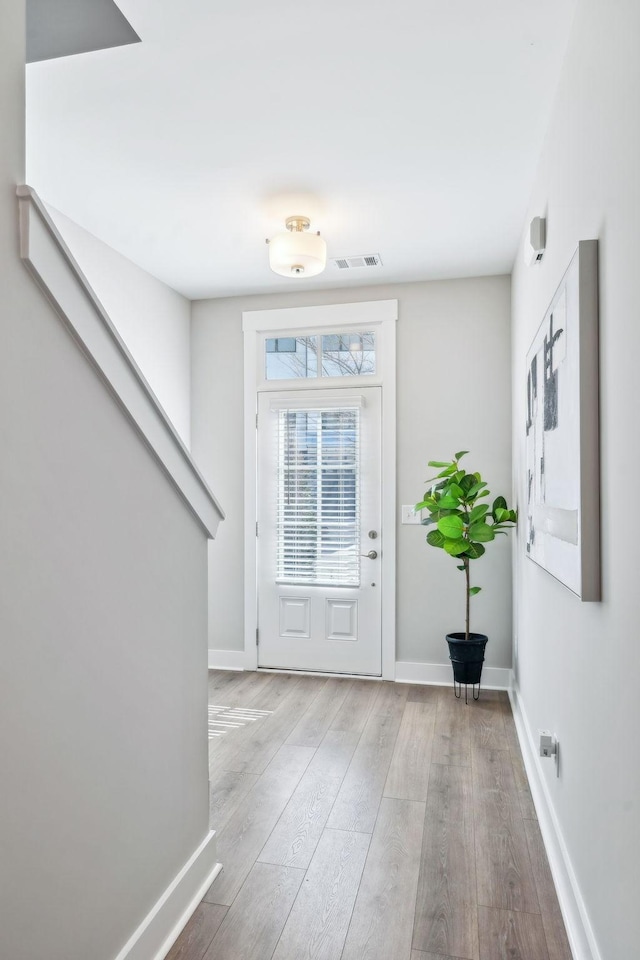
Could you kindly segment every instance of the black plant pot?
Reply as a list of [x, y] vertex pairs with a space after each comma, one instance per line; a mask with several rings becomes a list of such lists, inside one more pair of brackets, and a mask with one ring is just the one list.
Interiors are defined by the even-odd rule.
[[[457, 697], [461, 697], [461, 685], [465, 683], [465, 701], [467, 701], [466, 684], [480, 685], [485, 647], [489, 638], [484, 634], [470, 633], [467, 641], [464, 632], [455, 632], [447, 635], [446, 639], [449, 646], [449, 657], [452, 663], [454, 679], [454, 690]], [[479, 689], [477, 697], [474, 690], [474, 699], [479, 699]], [[456, 689], [456, 683], [460, 685], [460, 693]]]

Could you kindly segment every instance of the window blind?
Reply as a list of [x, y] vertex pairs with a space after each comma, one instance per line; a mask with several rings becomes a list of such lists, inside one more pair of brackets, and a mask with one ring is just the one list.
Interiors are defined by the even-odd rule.
[[277, 558], [277, 581], [354, 586], [360, 584], [360, 435], [360, 409], [352, 407], [320, 409], [279, 409], [278, 450]]

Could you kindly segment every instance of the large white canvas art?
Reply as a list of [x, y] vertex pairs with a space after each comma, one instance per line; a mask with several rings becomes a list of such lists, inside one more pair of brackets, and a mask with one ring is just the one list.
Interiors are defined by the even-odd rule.
[[581, 241], [527, 354], [526, 488], [527, 492], [526, 547], [527, 555], [583, 600], [600, 600], [599, 520], [597, 241]]

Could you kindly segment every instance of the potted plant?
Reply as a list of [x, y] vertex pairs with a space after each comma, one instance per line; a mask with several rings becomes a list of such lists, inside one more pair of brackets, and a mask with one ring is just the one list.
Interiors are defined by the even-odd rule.
[[470, 564], [485, 554], [486, 544], [492, 541], [500, 534], [505, 534], [517, 522], [517, 512], [509, 508], [504, 496], [498, 496], [491, 505], [481, 501], [491, 495], [479, 472], [468, 472], [459, 466], [459, 461], [469, 451], [460, 451], [449, 461], [429, 461], [429, 466], [439, 469], [437, 476], [427, 482], [430, 486], [421, 502], [416, 504], [415, 511], [428, 511], [429, 516], [421, 522], [435, 527], [426, 536], [427, 544], [444, 551], [457, 561], [457, 569], [464, 573], [466, 602], [465, 632], [452, 632], [447, 636], [454, 677], [454, 692], [458, 698], [461, 694], [461, 685], [457, 691], [455, 685], [465, 683], [465, 700], [467, 683], [474, 685], [474, 700], [479, 698], [475, 694], [475, 685], [480, 683], [485, 646], [488, 640], [487, 635], [470, 632], [470, 599], [482, 590], [470, 582]]

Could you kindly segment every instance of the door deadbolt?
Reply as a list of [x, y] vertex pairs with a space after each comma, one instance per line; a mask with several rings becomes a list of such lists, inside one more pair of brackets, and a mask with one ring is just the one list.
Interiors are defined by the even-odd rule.
[[373, 560], [377, 559], [378, 555], [377, 551], [372, 549], [366, 553], [361, 555], [363, 557]]
[[368, 533], [368, 537], [373, 540], [377, 538], [378, 534], [376, 530], [370, 530]]

